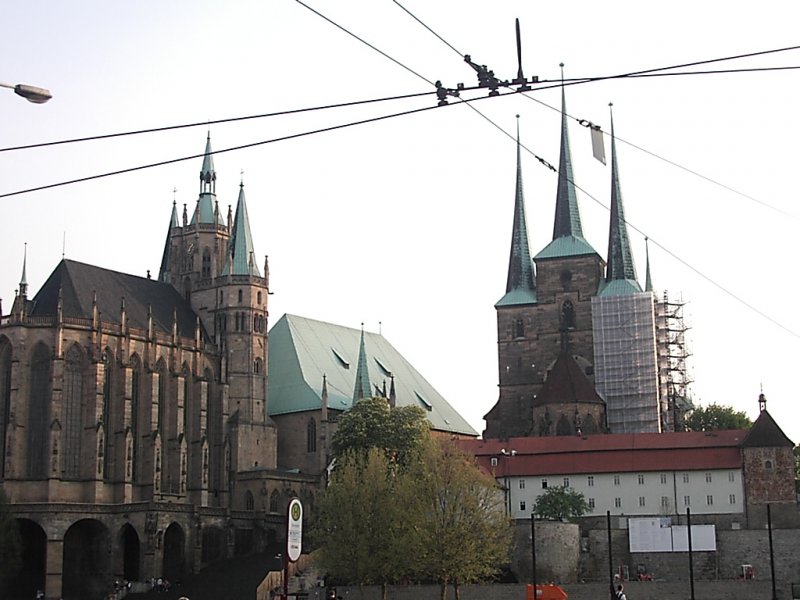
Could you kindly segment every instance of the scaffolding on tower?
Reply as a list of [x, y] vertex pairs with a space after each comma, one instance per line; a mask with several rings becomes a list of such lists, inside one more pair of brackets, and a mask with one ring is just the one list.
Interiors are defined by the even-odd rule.
[[670, 296], [669, 291], [664, 291], [662, 297], [656, 303], [656, 319], [657, 345], [659, 360], [659, 384], [660, 390], [662, 431], [685, 431], [685, 415], [693, 409], [690, 389], [692, 381], [688, 364], [688, 360], [691, 355], [688, 345], [687, 334], [690, 328], [684, 315], [685, 303], [681, 297]]

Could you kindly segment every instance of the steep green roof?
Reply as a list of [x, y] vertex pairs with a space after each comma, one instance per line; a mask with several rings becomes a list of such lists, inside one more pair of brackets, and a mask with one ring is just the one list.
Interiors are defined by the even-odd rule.
[[575, 187], [567, 124], [567, 116], [564, 90], [562, 86], [562, 108], [561, 143], [559, 163], [556, 208], [554, 224], [553, 239], [565, 236], [583, 237], [581, 222]]
[[213, 153], [210, 140], [210, 132], [207, 138], [202, 167], [200, 175], [200, 193], [195, 210], [192, 214], [190, 224], [194, 225], [198, 222], [204, 224], [210, 224], [215, 223], [215, 212], [216, 214], [216, 223], [221, 226], [226, 224], [221, 214], [218, 213], [215, 189], [216, 181], [216, 174], [213, 162]]
[[[269, 375], [268, 382], [269, 414], [276, 415], [321, 409], [323, 375], [326, 379], [329, 409], [342, 411], [352, 408], [358, 366], [361, 330], [287, 314], [281, 317], [269, 331]], [[369, 368], [369, 384], [374, 396], [394, 377], [397, 406], [413, 405], [424, 408], [433, 428], [437, 430], [474, 436], [478, 434], [466, 421], [384, 337], [377, 333], [363, 332], [365, 355]]]
[[531, 257], [525, 212], [521, 164], [519, 133], [519, 128], [517, 134], [517, 165], [514, 216], [507, 282], [506, 293], [495, 306], [505, 306], [519, 304], [528, 304], [536, 302], [534, 267]]
[[256, 263], [252, 237], [246, 205], [243, 183], [241, 183], [235, 216], [229, 245], [228, 258], [221, 274], [244, 275], [260, 276], [260, 272]]
[[162, 260], [159, 273], [159, 281], [165, 281], [165, 276], [168, 269], [171, 251], [171, 233], [173, 228], [178, 226], [178, 221], [176, 203], [177, 202], [173, 201], [172, 211], [164, 248], [162, 255]]
[[620, 185], [615, 140], [613, 118], [613, 113], [611, 119], [611, 198], [609, 236], [606, 277], [607, 280], [637, 280], [633, 257], [630, 245]]
[[589, 255], [598, 254], [584, 238], [570, 235], [557, 238], [552, 241], [533, 258], [536, 260], [540, 259], [557, 258], [572, 256]]
[[624, 279], [617, 279], [615, 280], [605, 280], [601, 282], [597, 295], [599, 297], [622, 296], [642, 293], [642, 290], [639, 284], [636, 280]]

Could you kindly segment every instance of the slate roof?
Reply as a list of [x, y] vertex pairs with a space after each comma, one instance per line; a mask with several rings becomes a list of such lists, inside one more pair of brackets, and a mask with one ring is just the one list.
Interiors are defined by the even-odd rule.
[[795, 444], [788, 438], [770, 414], [766, 410], [762, 410], [754, 423], [751, 427], [742, 445], [748, 447], [794, 447]]
[[[342, 411], [352, 408], [358, 362], [361, 330], [293, 315], [287, 314], [280, 318], [270, 330], [269, 373], [268, 384], [269, 412], [272, 416], [320, 409], [323, 375], [327, 376], [328, 402], [329, 408]], [[424, 409], [432, 427], [437, 430], [473, 436], [478, 434], [467, 422], [395, 348], [380, 334], [364, 332], [364, 345], [369, 367], [370, 385], [374, 396], [386, 383], [387, 390], [394, 374], [397, 406], [419, 406]]]
[[[211, 224], [215, 222], [216, 202], [216, 194], [207, 191], [200, 193], [195, 210], [192, 214], [190, 224], [195, 225], [198, 221], [202, 224]], [[207, 138], [203, 162], [200, 175], [201, 182], [205, 181], [209, 184], [213, 184], [210, 189], [215, 189], [216, 174], [213, 162], [213, 153], [210, 140], [210, 132]], [[226, 225], [225, 221], [221, 213], [219, 213], [216, 221], [218, 225]]]
[[605, 404], [604, 400], [598, 395], [594, 387], [588, 379], [572, 355], [562, 352], [558, 357], [534, 402], [535, 406], [542, 406], [548, 404], [569, 404], [582, 403]]
[[613, 114], [611, 120], [611, 177], [612, 181], [611, 188], [611, 199], [609, 237], [607, 263], [607, 280], [626, 280], [637, 281], [636, 273], [633, 256], [630, 245], [619, 178], [619, 172], [617, 158], [613, 119]]
[[564, 89], [562, 85], [562, 103], [561, 142], [559, 163], [556, 208], [554, 223], [553, 240], [565, 236], [583, 237], [581, 222], [576, 193], [567, 124], [567, 116]]
[[130, 275], [75, 261], [64, 259], [59, 264], [33, 299], [30, 316], [53, 316], [57, 314], [59, 290], [61, 290], [63, 316], [92, 319], [93, 295], [97, 293], [97, 305], [102, 322], [119, 325], [121, 304], [124, 297], [127, 317], [130, 327], [147, 330], [148, 306], [151, 307], [154, 330], [167, 334], [172, 333], [173, 314], [177, 316], [178, 334], [185, 338], [194, 338], [197, 317], [190, 305], [171, 285], [150, 279]]

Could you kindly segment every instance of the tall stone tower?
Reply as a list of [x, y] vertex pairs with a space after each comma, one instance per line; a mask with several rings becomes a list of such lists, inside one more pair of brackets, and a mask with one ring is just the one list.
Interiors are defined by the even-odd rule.
[[184, 206], [182, 225], [178, 225], [177, 210], [173, 208], [159, 276], [161, 281], [170, 283], [187, 299], [216, 344], [221, 358], [221, 378], [227, 385], [227, 396], [223, 405], [228, 424], [223, 442], [226, 468], [233, 472], [261, 467], [274, 469], [277, 464], [277, 439], [275, 427], [270, 423], [267, 410], [268, 306], [269, 287], [268, 264], [265, 258], [263, 276], [257, 265], [242, 181], [234, 214], [228, 206], [226, 219], [221, 216], [216, 193], [216, 174], [209, 135], [200, 175], [200, 193], [190, 220]]
[[[496, 304], [498, 328], [499, 400], [485, 417], [487, 425], [484, 437], [502, 437], [540, 435], [534, 414], [540, 412], [539, 394], [545, 381], [560, 355], [568, 355], [576, 362], [583, 375], [593, 382], [593, 355], [590, 299], [596, 292], [603, 275], [605, 262], [583, 237], [581, 222], [575, 189], [566, 117], [565, 99], [562, 90], [562, 113], [561, 144], [555, 218], [552, 241], [531, 260], [524, 204], [519, 145], [518, 140], [515, 209], [506, 293]], [[573, 432], [578, 427], [580, 407], [574, 407], [575, 417], [570, 419]]]

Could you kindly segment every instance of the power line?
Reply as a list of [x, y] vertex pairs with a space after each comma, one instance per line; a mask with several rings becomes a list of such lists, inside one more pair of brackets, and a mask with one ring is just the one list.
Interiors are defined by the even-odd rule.
[[[216, 155], [269, 144], [347, 128], [360, 125], [382, 121], [397, 117], [406, 116], [440, 108], [440, 106], [433, 105], [370, 118], [279, 137], [213, 151], [209, 154]], [[151, 168], [202, 158], [206, 153], [191, 155], [103, 173], [59, 182], [0, 194], [0, 199], [53, 188], [134, 172]], [[488, 96], [479, 96], [462, 102], [470, 102], [488, 99]], [[497, 97], [503, 97], [511, 95], [516, 92], [509, 92]]]
[[352, 101], [341, 103], [324, 105], [253, 115], [235, 117], [152, 128], [82, 137], [10, 147], [0, 148], [0, 152], [29, 149], [73, 143], [99, 140], [127, 136], [204, 126], [280, 116], [337, 108], [342, 108], [389, 101], [413, 98], [435, 94], [434, 90], [430, 91], [373, 99]]

